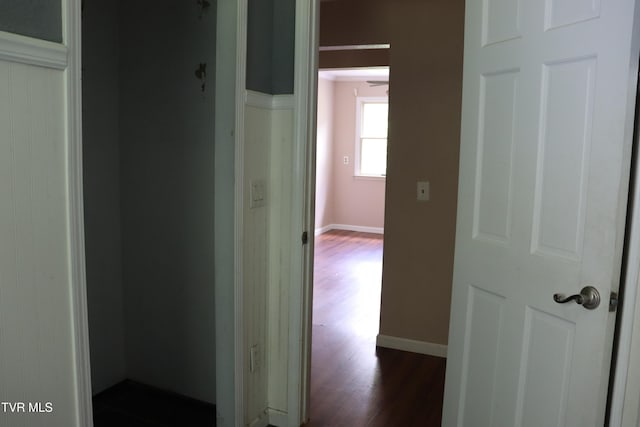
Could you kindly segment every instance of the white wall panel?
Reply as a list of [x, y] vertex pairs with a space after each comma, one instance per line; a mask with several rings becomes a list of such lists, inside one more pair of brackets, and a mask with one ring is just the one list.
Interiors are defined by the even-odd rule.
[[293, 162], [293, 111], [289, 109], [272, 111], [271, 169], [270, 173], [272, 186], [269, 229], [269, 269], [268, 342], [269, 347], [268, 364], [269, 370], [268, 385], [269, 407], [278, 411], [287, 412], [287, 387], [289, 359], [289, 296], [290, 285], [289, 265], [291, 258], [291, 242], [295, 240], [292, 235], [290, 206], [292, 193], [292, 185], [291, 181]]
[[[267, 326], [267, 291], [268, 222], [267, 208], [270, 204], [270, 187], [266, 186], [266, 200], [264, 206], [251, 207], [250, 198], [250, 186], [252, 182], [260, 180], [266, 182], [268, 178], [268, 157], [270, 141], [271, 113], [269, 109], [247, 106], [245, 113], [244, 175], [243, 250], [243, 271], [244, 291], [243, 295], [245, 320], [244, 346], [245, 356], [245, 401], [246, 421], [252, 421], [265, 415], [267, 404], [267, 369], [265, 361]], [[257, 346], [253, 372], [250, 368], [250, 348]]]
[[0, 61], [0, 401], [49, 402], [53, 403], [53, 412], [49, 414], [25, 413], [9, 414], [0, 410], [0, 425], [17, 427], [58, 426], [76, 425], [75, 412], [74, 344], [72, 334], [69, 241], [67, 217], [67, 196], [64, 75], [62, 71]]
[[[249, 91], [245, 113], [244, 180], [243, 274], [245, 377], [245, 422], [258, 424], [277, 423], [273, 416], [283, 419], [287, 412], [287, 400], [289, 337], [289, 305], [291, 245], [291, 180], [293, 161], [293, 112], [291, 96], [272, 96]], [[250, 197], [250, 184], [256, 180], [264, 180], [266, 184], [265, 206], [251, 208]], [[253, 372], [250, 368], [250, 348], [256, 344], [258, 348], [257, 363]]]

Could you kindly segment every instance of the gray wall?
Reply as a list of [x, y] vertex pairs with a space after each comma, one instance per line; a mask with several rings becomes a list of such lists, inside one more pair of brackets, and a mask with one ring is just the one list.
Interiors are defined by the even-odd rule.
[[273, 55], [273, 6], [274, 0], [249, 0], [248, 5], [247, 54], [246, 81], [247, 89], [265, 93], [272, 93], [273, 79], [272, 59]]
[[[214, 251], [214, 88], [216, 15], [214, 1], [201, 20], [196, 2], [161, 0], [152, 4], [140, 1], [130, 2], [121, 11], [120, 40], [127, 41], [121, 45], [120, 68], [120, 111], [123, 254], [126, 324], [127, 371], [130, 378], [209, 402], [215, 402]], [[207, 90], [203, 93], [194, 72], [199, 62], [208, 62]]]
[[83, 15], [83, 143], [85, 214], [85, 235], [92, 380], [93, 392], [97, 393], [125, 378], [124, 321], [121, 251], [119, 158], [118, 73], [117, 1], [100, 2], [90, 2]]
[[23, 35], [56, 42], [62, 42], [62, 25], [61, 0], [0, 0], [0, 30]]
[[248, 9], [247, 54], [246, 87], [251, 90], [271, 94], [293, 94], [294, 74], [295, 0], [249, 0]]
[[273, 77], [272, 94], [292, 94], [294, 85], [295, 19], [295, 0], [274, 0], [274, 22], [272, 68]]

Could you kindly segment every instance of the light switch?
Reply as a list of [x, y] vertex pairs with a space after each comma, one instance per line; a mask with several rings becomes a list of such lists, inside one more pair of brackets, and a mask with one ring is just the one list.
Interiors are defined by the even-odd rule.
[[261, 207], [265, 205], [266, 197], [266, 188], [265, 181], [261, 179], [257, 180], [250, 180], [250, 208], [254, 208]]
[[417, 183], [417, 200], [420, 201], [428, 201], [430, 196], [429, 193], [430, 193], [429, 188], [429, 182], [427, 181], [420, 181], [418, 182]]
[[250, 365], [250, 372], [256, 372], [259, 368], [259, 361], [258, 344], [251, 346], [250, 351], [249, 359]]

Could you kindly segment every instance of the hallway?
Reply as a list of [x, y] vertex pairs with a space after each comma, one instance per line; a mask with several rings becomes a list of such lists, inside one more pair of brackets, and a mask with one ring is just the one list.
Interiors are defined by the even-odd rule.
[[381, 235], [343, 231], [331, 231], [316, 237], [315, 262], [311, 396], [310, 422], [304, 425], [308, 427], [333, 426], [440, 426], [445, 370], [445, 359], [395, 350], [374, 347], [379, 321], [383, 239]]

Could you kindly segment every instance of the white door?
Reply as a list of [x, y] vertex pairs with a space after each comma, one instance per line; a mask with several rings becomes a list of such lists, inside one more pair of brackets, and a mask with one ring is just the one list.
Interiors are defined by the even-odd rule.
[[[632, 32], [635, 10], [634, 0], [476, 0], [467, 2], [465, 37], [464, 81], [457, 235], [443, 426], [603, 426], [615, 315], [608, 310], [610, 292], [618, 289], [624, 231], [638, 55], [638, 46]], [[603, 299], [598, 308], [589, 310], [574, 302], [559, 304], [553, 300], [554, 293], [577, 294], [586, 284], [595, 286]]]

